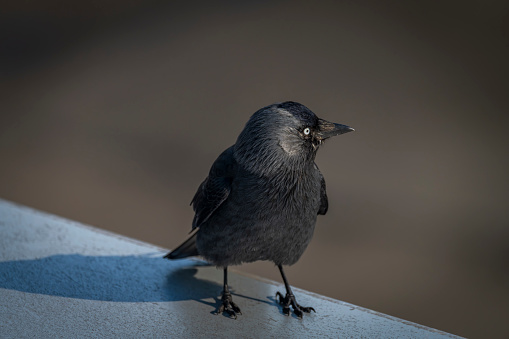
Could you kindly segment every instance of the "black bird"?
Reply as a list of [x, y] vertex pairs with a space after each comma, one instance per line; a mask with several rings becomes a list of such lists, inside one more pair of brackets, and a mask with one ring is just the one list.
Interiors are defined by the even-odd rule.
[[191, 203], [195, 212], [192, 229], [197, 231], [180, 246], [164, 257], [170, 259], [177, 259], [199, 255], [219, 267], [224, 268], [224, 286], [220, 306], [215, 314], [226, 312], [233, 318], [242, 313], [232, 299], [227, 282], [227, 266], [262, 260], [272, 261], [279, 267], [286, 289], [286, 296], [278, 292], [276, 296], [283, 307], [283, 314], [290, 315], [290, 305], [297, 317], [301, 318], [304, 312], [316, 311], [311, 307], [303, 307], [297, 303], [283, 270], [283, 265], [292, 265], [298, 261], [311, 240], [318, 214], [324, 215], [328, 208], [325, 181], [314, 160], [319, 147], [327, 138], [352, 131], [351, 127], [326, 121], [317, 117], [313, 112], [303, 105], [295, 102], [285, 102], [264, 107], [252, 115], [234, 145], [223, 152], [213, 164], [208, 176], [199, 187]]

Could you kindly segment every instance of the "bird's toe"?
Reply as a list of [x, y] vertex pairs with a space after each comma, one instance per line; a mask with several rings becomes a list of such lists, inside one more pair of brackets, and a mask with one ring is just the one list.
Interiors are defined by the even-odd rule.
[[221, 299], [221, 304], [215, 313], [216, 315], [224, 313], [227, 313], [231, 319], [237, 319], [237, 315], [242, 315], [242, 313], [239, 307], [232, 301], [232, 297], [230, 293], [223, 293]]
[[303, 313], [309, 313], [312, 311], [316, 313], [315, 309], [312, 307], [305, 307], [301, 306], [297, 303], [294, 295], [292, 294], [286, 294], [285, 298], [280, 292], [277, 292], [276, 296], [276, 300], [279, 300], [279, 304], [283, 306], [283, 314], [287, 316], [290, 314], [290, 305], [293, 309], [293, 313], [299, 318], [302, 319], [303, 315]]
[[299, 306], [303, 312], [307, 313], [311, 313], [311, 311], [315, 312], [316, 313], [315, 309], [312, 307], [307, 307]]

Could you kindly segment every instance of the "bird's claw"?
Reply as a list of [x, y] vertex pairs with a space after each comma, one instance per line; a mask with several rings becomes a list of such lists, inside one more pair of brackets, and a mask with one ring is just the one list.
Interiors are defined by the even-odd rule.
[[225, 312], [233, 319], [237, 319], [237, 314], [242, 315], [240, 308], [232, 301], [232, 297], [230, 293], [228, 292], [224, 293], [224, 291], [221, 298], [221, 304], [219, 308], [217, 309], [215, 313], [216, 315], [221, 314]]
[[279, 292], [277, 292], [276, 295], [276, 300], [279, 299], [279, 303], [284, 306], [283, 307], [283, 314], [287, 316], [291, 315], [290, 314], [290, 306], [292, 306], [294, 314], [299, 318], [302, 319], [303, 315], [303, 312], [308, 313], [312, 311], [316, 313], [316, 312], [313, 307], [305, 307], [301, 306], [297, 303], [294, 295], [292, 294], [287, 293], [285, 297]]

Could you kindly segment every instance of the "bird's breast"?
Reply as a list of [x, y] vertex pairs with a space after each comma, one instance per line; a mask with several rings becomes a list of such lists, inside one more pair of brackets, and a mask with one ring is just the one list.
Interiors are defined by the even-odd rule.
[[269, 260], [278, 264], [291, 265], [298, 260], [311, 240], [314, 231], [320, 199], [320, 179], [318, 175], [305, 173], [281, 173], [277, 176], [269, 177], [257, 176], [247, 172], [240, 172], [232, 183], [231, 192], [227, 199], [201, 228], [197, 243], [200, 253], [217, 265], [228, 265], [261, 260]]
[[238, 196], [234, 201], [240, 201], [243, 209], [249, 211], [262, 221], [267, 220], [277, 220], [283, 222], [294, 222], [299, 219], [301, 223], [314, 223], [320, 204], [320, 178], [312, 171], [307, 172], [282, 172], [277, 175], [270, 177], [261, 177], [249, 175], [241, 179], [237, 185], [234, 184], [231, 192]]

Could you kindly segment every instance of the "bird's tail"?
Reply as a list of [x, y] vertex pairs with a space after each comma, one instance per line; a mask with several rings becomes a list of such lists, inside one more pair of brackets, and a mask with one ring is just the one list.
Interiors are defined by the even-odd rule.
[[197, 232], [194, 232], [187, 240], [175, 249], [163, 257], [171, 260], [176, 259], [180, 259], [188, 257], [195, 256], [199, 255], [196, 245], [196, 240]]

